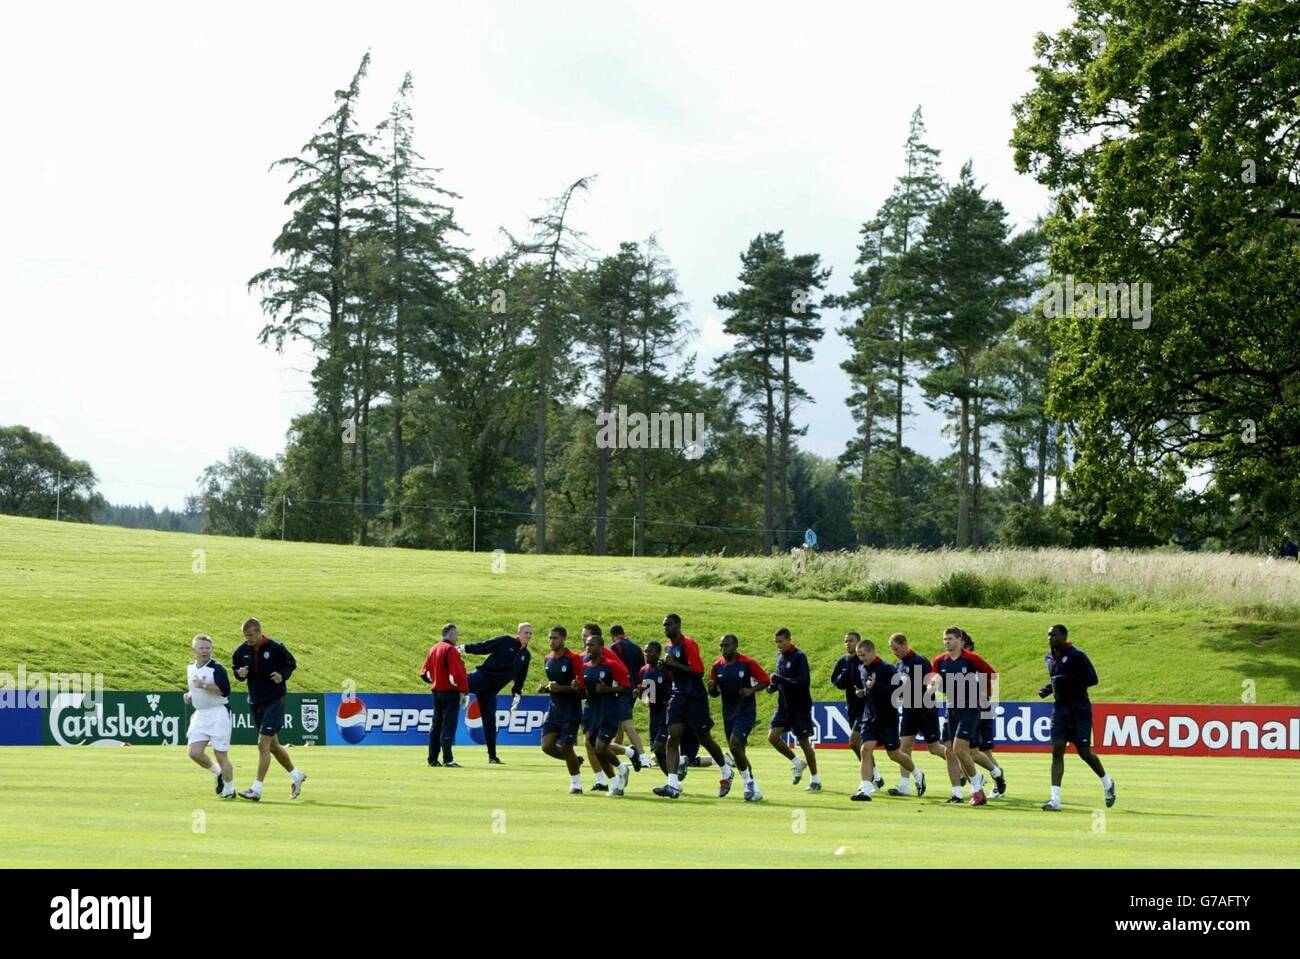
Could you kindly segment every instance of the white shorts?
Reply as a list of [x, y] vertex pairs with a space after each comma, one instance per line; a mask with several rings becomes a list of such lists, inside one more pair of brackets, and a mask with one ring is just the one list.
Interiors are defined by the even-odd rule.
[[226, 706], [222, 706], [194, 711], [188, 730], [187, 742], [191, 744], [198, 742], [208, 742], [215, 751], [228, 752], [230, 748], [231, 726], [230, 713]]

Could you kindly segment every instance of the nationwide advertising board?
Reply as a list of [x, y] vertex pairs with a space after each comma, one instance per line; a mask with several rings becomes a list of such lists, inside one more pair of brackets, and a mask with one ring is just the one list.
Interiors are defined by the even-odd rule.
[[[1093, 745], [1100, 753], [1288, 758], [1300, 758], [1300, 707], [1147, 704], [1139, 705], [1093, 703]], [[996, 748], [1012, 751], [1038, 751], [1050, 749], [1052, 704], [1044, 701], [1027, 702], [1000, 702], [994, 708], [994, 728]], [[847, 748], [850, 732], [844, 703], [814, 703], [816, 737], [818, 748]]]

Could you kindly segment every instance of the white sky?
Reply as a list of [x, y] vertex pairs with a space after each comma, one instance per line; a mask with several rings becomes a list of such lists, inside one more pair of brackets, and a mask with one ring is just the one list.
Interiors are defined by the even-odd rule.
[[[739, 254], [759, 231], [784, 229], [789, 252], [821, 252], [835, 293], [847, 289], [862, 220], [872, 215], [899, 174], [909, 115], [919, 103], [949, 180], [969, 157], [977, 177], [1023, 227], [1046, 207], [1046, 191], [1011, 166], [1011, 104], [1029, 88], [1034, 32], [1058, 30], [1072, 19], [1065, 0], [877, 3], [661, 3], [226, 4], [205, 9], [159, 4], [28, 4], [9, 10], [0, 49], [11, 139], [0, 157], [5, 227], [0, 238], [0, 424], [22, 423], [50, 436], [71, 455], [90, 461], [110, 502], [180, 506], [202, 468], [238, 444], [270, 457], [281, 451], [290, 417], [309, 407], [308, 358], [300, 348], [281, 356], [255, 342], [264, 319], [244, 283], [270, 262], [270, 246], [284, 219], [285, 180], [267, 166], [306, 142], [368, 48], [373, 64], [362, 94], [366, 121], [381, 119], [406, 69], [414, 72], [417, 145], [461, 199], [456, 213], [478, 255], [499, 250], [498, 226], [521, 231], [528, 216], [580, 174], [599, 174], [573, 219], [602, 253], [654, 232], [675, 267], [697, 328], [701, 371], [726, 344], [712, 297], [734, 287]], [[831, 331], [801, 376], [817, 401], [801, 411], [807, 449], [837, 456], [851, 433], [844, 342]], [[919, 401], [907, 442], [931, 456], [949, 451], [940, 420]]]

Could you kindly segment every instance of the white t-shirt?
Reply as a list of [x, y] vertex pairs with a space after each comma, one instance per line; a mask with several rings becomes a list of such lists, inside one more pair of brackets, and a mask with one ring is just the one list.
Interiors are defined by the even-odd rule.
[[227, 699], [218, 692], [193, 687], [192, 682], [197, 677], [204, 683], [215, 685], [213, 661], [209, 660], [205, 665], [201, 667], [192, 662], [188, 664], [186, 689], [190, 693], [192, 705], [199, 710], [208, 709], [227, 706]]

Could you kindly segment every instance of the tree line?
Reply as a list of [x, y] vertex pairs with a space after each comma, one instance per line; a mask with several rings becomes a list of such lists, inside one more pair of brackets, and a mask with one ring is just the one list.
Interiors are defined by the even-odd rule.
[[[277, 348], [298, 339], [311, 346], [313, 407], [292, 421], [284, 451], [271, 461], [239, 449], [206, 469], [188, 509], [208, 531], [330, 542], [450, 548], [469, 544], [531, 551], [658, 554], [787, 550], [811, 527], [823, 547], [1144, 546], [1251, 549], [1293, 533], [1300, 501], [1300, 317], [1296, 314], [1300, 85], [1289, 52], [1300, 29], [1300, 7], [1278, 2], [1194, 6], [1159, 0], [1139, 10], [1116, 0], [1079, 0], [1072, 25], [1035, 40], [1034, 86], [1013, 106], [1015, 164], [1050, 188], [1051, 205], [1039, 222], [1018, 231], [967, 163], [946, 183], [918, 107], [911, 119], [894, 184], [862, 226], [853, 273], [837, 291], [819, 252], [788, 250], [782, 230], [763, 231], [741, 249], [733, 288], [713, 295], [730, 345], [705, 369], [693, 349], [695, 331], [668, 255], [654, 237], [634, 237], [603, 253], [580, 230], [584, 205], [599, 200], [595, 175], [574, 176], [491, 256], [473, 256], [454, 215], [458, 197], [414, 147], [413, 78], [405, 76], [382, 123], [368, 130], [356, 119], [370, 57], [366, 56], [302, 151], [273, 165], [288, 174], [287, 220], [273, 242], [271, 263], [250, 280], [267, 318], [259, 340]], [[845, 340], [852, 437], [835, 460], [800, 449], [809, 394], [803, 370], [832, 321]], [[602, 441], [602, 426], [618, 411], [697, 414], [705, 434], [693, 448]], [[934, 460], [908, 446], [918, 401], [942, 414], [952, 453]], [[1103, 308], [1102, 289], [1144, 284], [1151, 292], [1145, 324], [1125, 322]], [[28, 476], [0, 473], [0, 510], [46, 509]], [[1042, 292], [1063, 279], [1089, 292], [1062, 315]], [[1187, 58], [1162, 56], [1174, 36]]]

